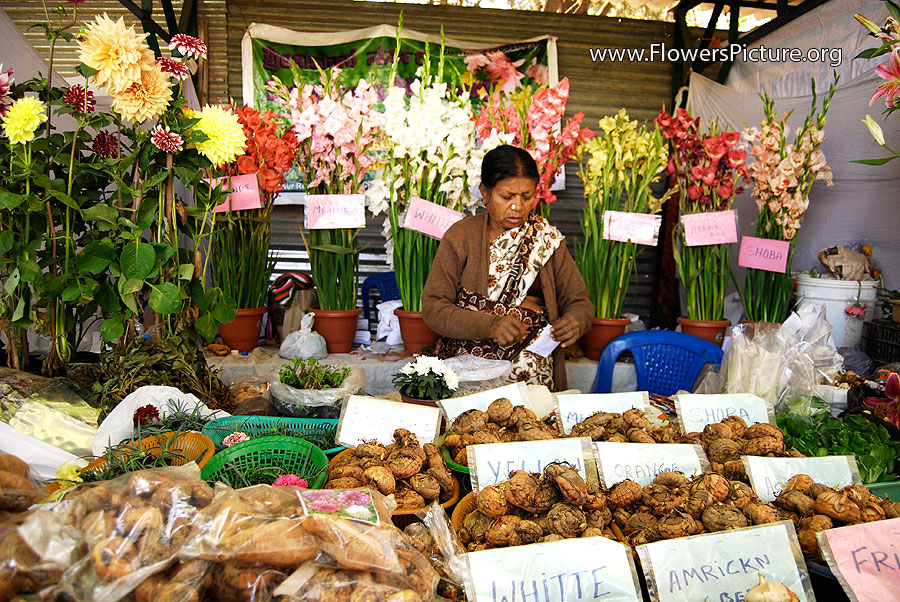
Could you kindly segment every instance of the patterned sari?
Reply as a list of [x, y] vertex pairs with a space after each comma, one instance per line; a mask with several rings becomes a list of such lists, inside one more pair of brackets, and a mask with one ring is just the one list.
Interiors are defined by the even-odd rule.
[[447, 358], [469, 353], [489, 359], [510, 360], [513, 364], [513, 370], [507, 381], [544, 385], [553, 390], [553, 358], [534, 354], [526, 349], [548, 323], [545, 312], [520, 306], [538, 275], [540, 270], [550, 258], [563, 240], [562, 234], [542, 217], [533, 214], [521, 227], [507, 230], [490, 244], [489, 255], [488, 295], [484, 296], [462, 287], [457, 293], [457, 306], [469, 310], [487, 312], [499, 316], [510, 315], [520, 320], [526, 327], [527, 335], [521, 342], [505, 347], [491, 339], [463, 340], [445, 337], [441, 338], [440, 357]]

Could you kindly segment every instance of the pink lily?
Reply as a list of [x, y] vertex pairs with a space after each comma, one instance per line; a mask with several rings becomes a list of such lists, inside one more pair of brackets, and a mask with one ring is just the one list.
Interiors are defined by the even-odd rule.
[[874, 410], [880, 407], [884, 407], [885, 411], [885, 419], [896, 426], [900, 427], [900, 376], [896, 373], [891, 373], [885, 385], [885, 394], [888, 398], [868, 397], [864, 400], [865, 405]]
[[879, 85], [870, 100], [870, 106], [879, 98], [883, 96], [888, 107], [894, 106], [900, 96], [900, 48], [896, 48], [891, 52], [888, 64], [878, 66], [875, 70], [878, 75], [886, 81]]

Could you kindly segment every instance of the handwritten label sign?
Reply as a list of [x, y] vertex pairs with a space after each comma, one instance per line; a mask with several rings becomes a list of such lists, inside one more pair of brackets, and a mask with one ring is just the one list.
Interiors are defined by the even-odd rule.
[[622, 393], [596, 394], [561, 394], [555, 395], [557, 415], [565, 434], [569, 434], [574, 426], [597, 412], [607, 412], [622, 413], [633, 408], [643, 410], [649, 402], [649, 396], [647, 392], [626, 392]]
[[786, 482], [792, 477], [799, 474], [807, 474], [816, 482], [832, 487], [838, 488], [854, 484], [862, 484], [855, 457], [843, 455], [805, 458], [774, 458], [755, 456], [742, 456], [746, 471], [754, 491], [763, 502], [773, 502], [782, 491]]
[[386, 445], [394, 442], [393, 434], [396, 429], [404, 428], [415, 434], [420, 443], [432, 442], [437, 434], [441, 417], [440, 410], [436, 407], [404, 403], [357, 395], [352, 395], [343, 405], [335, 439], [342, 445], [350, 447], [358, 445], [365, 440], [375, 440]]
[[706, 425], [719, 422], [730, 416], [739, 416], [749, 425], [760, 422], [765, 423], [775, 422], [766, 400], [752, 394], [679, 394], [674, 396], [678, 421], [683, 433], [701, 431]]
[[733, 210], [716, 212], [688, 214], [681, 217], [684, 228], [685, 242], [687, 246], [701, 246], [734, 243], [738, 240], [735, 214]]
[[486, 410], [490, 403], [499, 398], [508, 398], [513, 406], [524, 405], [526, 386], [522, 383], [514, 383], [497, 388], [479, 392], [469, 395], [441, 400], [437, 402], [446, 416], [448, 422], [452, 423], [459, 415], [468, 410], [473, 409]]
[[600, 478], [604, 486], [611, 487], [615, 484], [628, 479], [635, 481], [642, 486], [650, 484], [657, 475], [666, 471], [679, 471], [690, 477], [697, 475], [710, 467], [701, 446], [686, 444], [647, 444], [608, 442], [593, 442]]
[[470, 552], [465, 556], [469, 569], [469, 583], [465, 586], [469, 602], [575, 602], [585, 600], [602, 600], [608, 602], [636, 602], [642, 600], [633, 559], [629, 547], [600, 536]]
[[306, 194], [306, 205], [304, 215], [304, 225], [308, 229], [365, 228], [365, 210], [363, 194], [332, 194], [316, 195]]
[[790, 250], [790, 241], [763, 239], [754, 237], [742, 236], [738, 262], [739, 266], [780, 273], [785, 273], [787, 269], [787, 262]]
[[262, 207], [260, 193], [256, 174], [248, 174], [214, 179], [211, 183], [212, 188], [221, 183], [223, 188], [233, 190], [227, 196], [226, 201], [215, 207], [215, 213], [240, 210], [257, 209]]
[[603, 211], [603, 239], [624, 242], [631, 242], [642, 245], [651, 246], [657, 245], [661, 221], [661, 215], [654, 215], [612, 211]]
[[447, 207], [413, 196], [410, 202], [403, 224], [404, 228], [413, 230], [435, 238], [441, 239], [448, 228], [464, 217], [464, 214]]
[[824, 557], [850, 599], [856, 602], [884, 602], [888, 600], [900, 600], [900, 518], [841, 527], [816, 533]]
[[660, 541], [636, 547], [649, 590], [657, 594], [654, 600], [661, 602], [742, 602], [747, 591], [760, 582], [757, 574], [761, 574], [769, 581], [785, 584], [802, 602], [815, 600], [793, 525], [789, 520], [765, 525]]
[[481, 488], [508, 480], [510, 472], [518, 469], [541, 474], [547, 465], [556, 462], [566, 462], [572, 465], [586, 481], [589, 487], [599, 485], [596, 466], [589, 438], [568, 438], [560, 439], [471, 445], [467, 447], [467, 455], [473, 490], [477, 493]]

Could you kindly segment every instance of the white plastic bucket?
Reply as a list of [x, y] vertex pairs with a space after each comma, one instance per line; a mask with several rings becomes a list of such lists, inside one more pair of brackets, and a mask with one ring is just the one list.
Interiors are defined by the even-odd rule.
[[796, 278], [797, 287], [796, 292], [798, 303], [813, 302], [824, 304], [826, 308], [826, 318], [833, 329], [832, 336], [837, 347], [857, 347], [861, 340], [863, 319], [848, 315], [844, 309], [856, 302], [867, 306], [865, 310], [865, 320], [872, 320], [877, 299], [877, 281], [845, 281], [811, 277], [807, 274], [799, 274]]

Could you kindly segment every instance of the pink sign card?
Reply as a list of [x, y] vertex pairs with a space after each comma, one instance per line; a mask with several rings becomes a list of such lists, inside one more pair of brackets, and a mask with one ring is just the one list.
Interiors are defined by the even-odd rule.
[[786, 273], [788, 256], [790, 251], [790, 241], [764, 239], [753, 237], [745, 236], [742, 237], [738, 262], [739, 266], [781, 273]]
[[889, 600], [900, 600], [900, 518], [859, 524], [823, 531], [817, 534], [821, 548], [829, 566], [837, 577], [850, 599], [860, 602], [885, 602]]
[[681, 216], [684, 229], [685, 241], [687, 246], [703, 246], [721, 244], [736, 243], [738, 240], [735, 214], [733, 210], [728, 211], [689, 214]]
[[221, 182], [224, 189], [232, 189], [225, 201], [216, 207], [214, 211], [218, 213], [237, 210], [258, 209], [262, 207], [260, 193], [256, 174], [245, 174], [247, 175], [230, 176], [214, 179], [211, 185], [214, 187]]
[[657, 246], [659, 232], [661, 224], [661, 215], [656, 215], [610, 211], [603, 211], [603, 235], [604, 239], [622, 242], [629, 242], [649, 246]]
[[365, 228], [365, 207], [363, 194], [329, 194], [319, 195], [307, 194], [304, 220], [306, 229]]
[[404, 228], [413, 230], [435, 238], [441, 239], [448, 228], [464, 217], [464, 214], [447, 207], [413, 196], [410, 202], [403, 225]]

